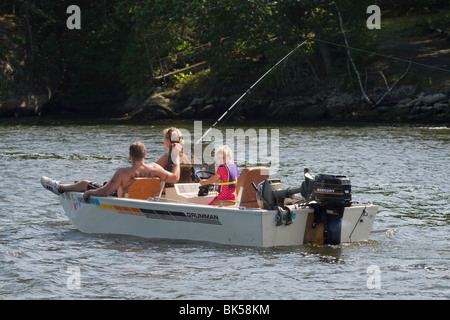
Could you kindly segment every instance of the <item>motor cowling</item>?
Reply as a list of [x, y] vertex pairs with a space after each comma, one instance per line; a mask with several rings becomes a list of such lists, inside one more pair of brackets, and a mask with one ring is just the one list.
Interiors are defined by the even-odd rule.
[[313, 197], [317, 202], [320, 206], [343, 207], [347, 207], [351, 206], [352, 201], [351, 192], [351, 185], [350, 180], [347, 176], [343, 175], [319, 174], [315, 178], [314, 188], [312, 193]]

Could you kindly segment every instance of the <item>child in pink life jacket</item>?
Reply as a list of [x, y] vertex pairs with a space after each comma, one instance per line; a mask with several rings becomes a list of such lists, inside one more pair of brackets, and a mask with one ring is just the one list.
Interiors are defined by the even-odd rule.
[[217, 169], [216, 174], [209, 179], [200, 181], [200, 185], [215, 184], [218, 194], [208, 205], [213, 205], [215, 201], [220, 200], [236, 200], [236, 186], [239, 175], [239, 171], [237, 166], [233, 162], [233, 153], [227, 145], [224, 145], [216, 150], [216, 158], [219, 165]]

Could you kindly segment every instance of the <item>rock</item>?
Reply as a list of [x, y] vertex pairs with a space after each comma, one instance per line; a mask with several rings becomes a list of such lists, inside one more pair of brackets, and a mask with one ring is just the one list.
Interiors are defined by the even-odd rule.
[[137, 110], [130, 113], [130, 118], [134, 120], [142, 120], [146, 121], [148, 120], [157, 119], [170, 118], [175, 116], [173, 109], [176, 105], [174, 101], [170, 99], [165, 97], [158, 93], [155, 93], [138, 106]]
[[412, 102], [412, 99], [408, 98], [405, 98], [401, 100], [396, 104], [403, 105], [407, 105]]
[[420, 106], [424, 105], [424, 104], [421, 98], [420, 98], [416, 100], [415, 100], [413, 104], [413, 106], [417, 107]]
[[317, 104], [318, 100], [319, 99], [315, 96], [311, 96], [313, 97], [305, 97], [304, 100], [305, 105], [312, 105]]
[[291, 117], [296, 113], [295, 111], [299, 108], [298, 104], [298, 100], [296, 98], [290, 97], [291, 98], [287, 98], [279, 100], [272, 100], [268, 108], [267, 116], [271, 119], [285, 119]]
[[20, 101], [18, 97], [8, 97], [10, 98], [0, 101], [0, 116], [6, 116], [14, 114], [14, 113], [16, 109], [20, 104]]
[[438, 94], [432, 94], [422, 97], [422, 102], [427, 105], [432, 105], [437, 102], [443, 101], [447, 99], [447, 95], [440, 93], [436, 93]]
[[402, 114], [409, 113], [409, 112], [412, 108], [411, 106], [403, 104], [398, 104], [390, 108], [397, 114]]
[[300, 117], [301, 119], [310, 120], [317, 120], [323, 118], [327, 111], [327, 107], [320, 105], [313, 105], [307, 107], [300, 112]]
[[198, 97], [194, 97], [190, 104], [192, 106], [201, 105], [205, 103], [205, 98]]
[[174, 107], [176, 106], [176, 102], [158, 93], [155, 93], [147, 99], [145, 101], [143, 104], [146, 107], [159, 107], [170, 110]]
[[381, 106], [377, 108], [379, 114], [382, 114], [389, 111], [390, 108], [387, 106]]
[[210, 104], [202, 108], [198, 111], [199, 115], [203, 118], [208, 118], [209, 115], [210, 117], [212, 113], [213, 115], [214, 108], [215, 110], [214, 105]]
[[434, 109], [438, 112], [442, 112], [448, 110], [450, 106], [448, 105], [450, 104], [444, 103], [440, 103], [438, 102], [433, 105], [433, 109]]
[[373, 109], [371, 110], [362, 110], [356, 115], [356, 119], [360, 121], [374, 121], [378, 118], [379, 114], [379, 109]]
[[419, 107], [414, 107], [410, 110], [410, 114], [413, 115], [429, 115], [433, 113], [434, 111], [434, 110], [433, 106], [423, 106]]
[[0, 102], [0, 116], [9, 116], [13, 115], [17, 117], [20, 116], [27, 116], [40, 115], [43, 107], [47, 104], [49, 100], [48, 95], [44, 94], [34, 94], [30, 93], [25, 96], [19, 97], [13, 96]]
[[213, 104], [221, 100], [220, 99], [220, 98], [216, 96], [212, 96], [214, 97], [211, 97], [204, 102], [207, 105]]
[[297, 97], [293, 96], [295, 97], [289, 97], [278, 100], [273, 102], [279, 107], [285, 108], [288, 109], [293, 109], [298, 108], [304, 106], [303, 98], [301, 97]]
[[145, 98], [137, 96], [130, 96], [125, 102], [117, 106], [116, 109], [119, 114], [124, 114], [136, 111], [139, 107], [145, 100]]
[[196, 110], [191, 106], [189, 106], [185, 108], [178, 114], [181, 118], [188, 119], [193, 118], [195, 116], [196, 112]]
[[276, 107], [269, 107], [269, 113], [268, 111], [269, 118], [274, 119], [282, 119], [291, 118], [293, 115], [295, 107], [291, 107], [283, 105]]

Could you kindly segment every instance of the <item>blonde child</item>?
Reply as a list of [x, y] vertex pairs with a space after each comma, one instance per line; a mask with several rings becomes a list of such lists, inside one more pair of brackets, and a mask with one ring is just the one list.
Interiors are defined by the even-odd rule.
[[215, 175], [208, 179], [200, 181], [201, 186], [214, 183], [216, 186], [216, 190], [218, 194], [208, 205], [213, 205], [215, 201], [220, 200], [236, 200], [236, 186], [239, 175], [239, 171], [237, 166], [233, 162], [233, 152], [227, 145], [223, 145], [216, 150], [216, 158], [219, 165]]

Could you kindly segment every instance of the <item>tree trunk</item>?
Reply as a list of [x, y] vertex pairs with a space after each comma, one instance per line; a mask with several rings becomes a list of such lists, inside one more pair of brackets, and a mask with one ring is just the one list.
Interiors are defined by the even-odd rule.
[[328, 45], [326, 43], [320, 42], [319, 43], [319, 49], [324, 63], [326, 74], [330, 75], [333, 69], [333, 66], [331, 57]]

